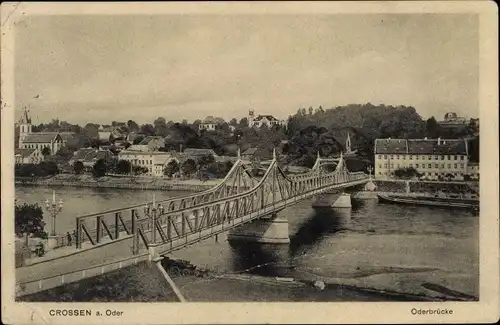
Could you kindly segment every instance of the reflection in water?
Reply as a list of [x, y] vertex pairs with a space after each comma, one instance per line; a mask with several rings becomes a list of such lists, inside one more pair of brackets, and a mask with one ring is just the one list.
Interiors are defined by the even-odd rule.
[[342, 208], [336, 209], [329, 207], [315, 208], [312, 216], [303, 223], [294, 235], [291, 236], [290, 249], [292, 259], [299, 251], [315, 245], [322, 239], [329, 235], [334, 234], [340, 231], [346, 230], [349, 225], [351, 217], [351, 209], [347, 208]]
[[265, 276], [279, 276], [283, 277], [288, 274], [291, 265], [289, 259], [289, 244], [270, 244], [247, 242], [243, 242], [231, 241], [230, 244], [233, 267], [237, 272], [243, 272]]

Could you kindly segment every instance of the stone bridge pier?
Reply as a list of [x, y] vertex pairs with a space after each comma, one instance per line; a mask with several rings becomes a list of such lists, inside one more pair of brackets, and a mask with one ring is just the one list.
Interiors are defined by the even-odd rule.
[[278, 213], [273, 213], [271, 215], [257, 219], [229, 231], [227, 238], [229, 242], [239, 242], [269, 244], [289, 244], [290, 242], [288, 224], [288, 219]]
[[288, 275], [292, 264], [290, 260], [290, 241], [288, 223], [288, 219], [279, 213], [273, 213], [273, 214], [253, 221], [229, 231], [227, 235], [227, 239], [233, 254], [233, 261], [236, 270], [246, 270], [252, 273], [268, 276], [279, 276], [283, 277]]

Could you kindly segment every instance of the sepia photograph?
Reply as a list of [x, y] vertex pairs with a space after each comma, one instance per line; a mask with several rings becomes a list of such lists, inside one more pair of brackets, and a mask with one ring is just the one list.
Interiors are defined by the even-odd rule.
[[380, 2], [366, 3], [195, 3], [91, 4], [3, 3], [2, 14], [2, 297], [7, 323], [174, 323], [331, 322], [334, 314], [337, 322], [391, 322], [388, 313], [399, 311], [401, 322], [498, 321], [499, 282], [498, 267], [498, 138], [497, 9], [493, 2], [443, 2], [417, 4]]

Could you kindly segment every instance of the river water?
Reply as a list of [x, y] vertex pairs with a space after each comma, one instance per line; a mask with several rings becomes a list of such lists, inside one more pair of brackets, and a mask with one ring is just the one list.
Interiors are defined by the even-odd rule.
[[[188, 260], [196, 265], [208, 268], [220, 274], [237, 274], [250, 273], [266, 276], [288, 276], [305, 279], [342, 280], [357, 285], [401, 292], [420, 293], [429, 287], [441, 292], [451, 291], [465, 294], [472, 297], [478, 298], [479, 217], [469, 212], [436, 208], [378, 204], [375, 200], [353, 201], [353, 208], [348, 212], [319, 212], [312, 209], [312, 199], [303, 201], [280, 212], [289, 222], [290, 245], [267, 246], [263, 245], [230, 245], [222, 234], [217, 241], [213, 238], [174, 253], [174, 257]], [[62, 198], [65, 206], [57, 218], [57, 229], [59, 233], [74, 230], [76, 216], [138, 204], [151, 200], [153, 192], [158, 200], [188, 193], [150, 191], [79, 188], [19, 187], [15, 188], [18, 202], [37, 203], [43, 206], [46, 198], [51, 199], [54, 189], [57, 199]]]

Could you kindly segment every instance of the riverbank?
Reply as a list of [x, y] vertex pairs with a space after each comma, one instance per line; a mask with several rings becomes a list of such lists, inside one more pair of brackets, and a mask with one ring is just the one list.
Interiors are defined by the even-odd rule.
[[437, 181], [393, 180], [372, 180], [376, 186], [376, 191], [386, 193], [428, 193], [433, 194], [437, 192], [441, 192], [451, 194], [474, 194], [479, 195], [479, 182], [475, 181], [463, 182], [449, 182]]
[[41, 179], [21, 178], [15, 178], [15, 185], [30, 186], [63, 187], [74, 187], [99, 188], [122, 189], [156, 190], [159, 191], [186, 191], [199, 192], [209, 189], [218, 184], [222, 180], [218, 179], [203, 181], [196, 179], [187, 179], [183, 180], [175, 179], [168, 179], [149, 177], [134, 177], [112, 176], [106, 176], [99, 178], [95, 178], [89, 175], [80, 175], [61, 174], [48, 178]]
[[[173, 277], [174, 281], [188, 302], [239, 302], [278, 301], [282, 302], [303, 301], [432, 301], [440, 300], [435, 298], [339, 284], [327, 283], [322, 291], [314, 287], [312, 281], [298, 280], [291, 282], [281, 282], [274, 278], [249, 275], [226, 274], [224, 275], [213, 275], [206, 277], [185, 276]], [[37, 293], [17, 298], [18, 301], [33, 302], [178, 302], [175, 294], [152, 263], [145, 262], [139, 264], [98, 276]]]

